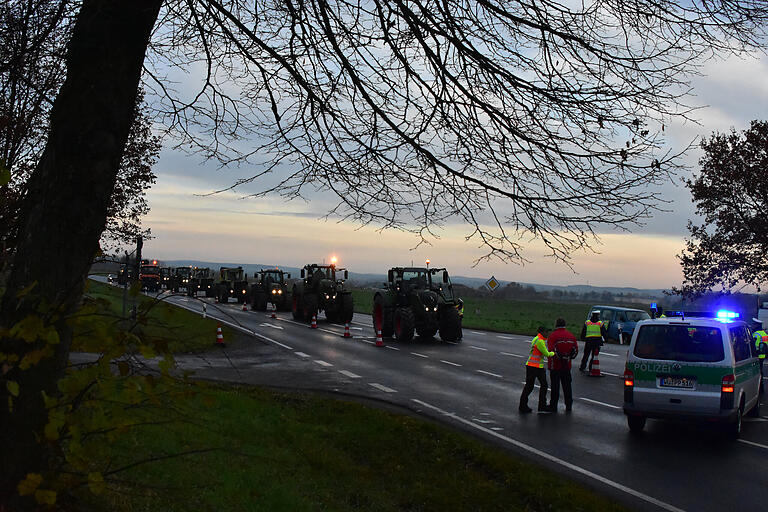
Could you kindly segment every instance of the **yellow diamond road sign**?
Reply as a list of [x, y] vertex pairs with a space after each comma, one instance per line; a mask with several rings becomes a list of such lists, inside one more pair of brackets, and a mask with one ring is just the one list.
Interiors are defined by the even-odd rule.
[[492, 291], [493, 291], [500, 286], [500, 284], [493, 275], [485, 284]]

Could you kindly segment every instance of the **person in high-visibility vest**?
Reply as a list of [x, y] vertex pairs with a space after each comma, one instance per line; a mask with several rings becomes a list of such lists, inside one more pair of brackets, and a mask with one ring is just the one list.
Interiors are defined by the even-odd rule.
[[458, 312], [460, 321], [459, 340], [461, 340], [463, 336], [462, 330], [462, 326], [464, 313], [464, 303], [463, 301], [460, 297], [457, 301], [457, 303], [456, 308]]
[[595, 352], [599, 353], [599, 350], [606, 335], [605, 325], [599, 319], [600, 311], [593, 310], [590, 319], [586, 321], [582, 329], [581, 336], [581, 340], [585, 342], [585, 346], [584, 351], [580, 365], [580, 372], [586, 372], [588, 362], [589, 366], [589, 370], [591, 370]]
[[550, 412], [547, 403], [547, 393], [548, 387], [546, 375], [546, 370], [544, 358], [553, 357], [555, 353], [547, 349], [546, 340], [549, 333], [548, 329], [541, 325], [538, 329], [538, 333], [531, 341], [530, 355], [526, 363], [526, 380], [520, 400], [519, 409], [520, 413], [528, 413], [533, 411], [528, 405], [528, 398], [534, 387], [534, 383], [538, 378], [540, 389], [539, 393], [538, 412]]
[[768, 333], [762, 329], [761, 329], [753, 333], [753, 337], [755, 341], [755, 345], [759, 360], [761, 381], [760, 379], [760, 393], [763, 394], [763, 384], [762, 380], [763, 376], [763, 367], [768, 349]]

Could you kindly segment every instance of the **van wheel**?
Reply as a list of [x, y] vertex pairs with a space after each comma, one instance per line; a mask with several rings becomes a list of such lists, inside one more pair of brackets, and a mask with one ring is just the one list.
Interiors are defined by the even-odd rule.
[[635, 434], [638, 434], [642, 432], [646, 423], [646, 417], [642, 416], [628, 415], [627, 420], [630, 431]]
[[754, 406], [747, 412], [747, 416], [752, 418], [756, 418], [760, 417], [760, 398], [758, 395], [758, 398]]
[[736, 419], [733, 423], [727, 424], [726, 431], [729, 437], [735, 440], [739, 438], [741, 434], [742, 430], [742, 423], [744, 406], [744, 402], [742, 401], [737, 411]]

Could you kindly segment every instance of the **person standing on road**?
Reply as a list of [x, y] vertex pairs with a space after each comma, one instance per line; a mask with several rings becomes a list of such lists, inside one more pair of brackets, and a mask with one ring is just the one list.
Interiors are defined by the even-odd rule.
[[764, 389], [762, 378], [763, 378], [763, 368], [766, 356], [766, 350], [768, 350], [768, 333], [761, 328], [753, 333], [753, 337], [755, 341], [755, 346], [758, 353], [761, 380], [760, 381], [759, 393], [763, 395]]
[[459, 340], [463, 339], [463, 334], [462, 330], [463, 328], [462, 323], [463, 325], [464, 307], [464, 303], [463, 301], [460, 297], [457, 302], [456, 308], [458, 312], [459, 318], [460, 329], [459, 330]]
[[584, 352], [579, 368], [581, 372], [585, 372], [587, 368], [587, 363], [589, 363], [589, 370], [591, 371], [595, 353], [599, 353], [600, 347], [606, 335], [605, 327], [602, 321], [599, 320], [600, 310], [593, 310], [590, 319], [586, 321], [582, 329], [580, 338], [585, 344]]
[[571, 360], [576, 358], [578, 354], [578, 344], [575, 336], [565, 328], [566, 323], [563, 318], [557, 318], [555, 325], [555, 329], [549, 336], [547, 340], [547, 349], [555, 353], [554, 357], [548, 358], [548, 367], [550, 371], [551, 387], [551, 394], [549, 408], [551, 412], [557, 412], [559, 397], [560, 386], [562, 386], [566, 413], [571, 411], [573, 402], [571, 381]]
[[528, 398], [534, 387], [534, 381], [538, 379], [540, 388], [539, 394], [538, 411], [543, 412], [549, 412], [547, 406], [547, 391], [548, 387], [543, 357], [549, 358], [556, 354], [547, 349], [546, 340], [548, 333], [548, 329], [541, 325], [538, 329], [538, 334], [532, 339], [531, 344], [530, 355], [526, 364], [526, 381], [522, 391], [519, 407], [520, 413], [528, 413], [533, 411], [528, 405]]

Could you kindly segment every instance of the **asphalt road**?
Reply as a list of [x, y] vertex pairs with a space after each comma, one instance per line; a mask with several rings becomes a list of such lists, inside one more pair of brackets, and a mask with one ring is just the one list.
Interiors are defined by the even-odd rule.
[[[517, 407], [523, 383], [530, 337], [465, 329], [463, 342], [449, 345], [435, 340], [419, 340], [406, 344], [387, 339], [384, 347], [376, 347], [370, 315], [356, 314], [351, 326], [352, 338], [343, 338], [343, 326], [328, 324], [321, 316], [317, 330], [293, 320], [290, 313], [279, 312], [274, 320], [263, 312], [243, 311], [238, 304], [211, 304], [212, 300], [172, 296], [165, 300], [199, 313], [206, 301], [206, 314], [252, 335], [253, 345], [210, 354], [177, 358], [181, 365], [202, 377], [258, 383], [265, 363], [279, 368], [276, 384], [303, 387], [305, 381], [321, 388], [388, 401], [485, 437], [498, 445], [538, 461], [640, 510], [672, 510], [707, 511], [763, 509], [768, 501], [768, 407], [761, 418], [745, 419], [744, 433], [739, 441], [728, 441], [714, 425], [686, 424], [649, 420], [641, 437], [630, 435], [622, 410], [623, 390], [621, 379], [628, 347], [606, 344], [599, 357], [603, 378], [592, 378], [573, 371], [574, 411], [566, 415], [561, 398], [559, 414], [518, 414]], [[528, 401], [535, 410], [539, 394], [536, 388]]]

